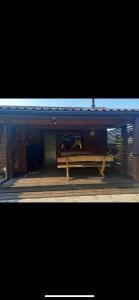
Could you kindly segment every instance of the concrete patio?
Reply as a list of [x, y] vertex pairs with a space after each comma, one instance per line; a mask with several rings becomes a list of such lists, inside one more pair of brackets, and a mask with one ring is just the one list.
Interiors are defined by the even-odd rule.
[[84, 196], [58, 197], [50, 197], [42, 198], [44, 197], [38, 198], [30, 198], [19, 199], [19, 198], [15, 200], [13, 199], [1, 199], [0, 202], [2, 203], [6, 202], [11, 203], [38, 203], [38, 202], [42, 203], [46, 202], [47, 203], [84, 203], [82, 202], [88, 203], [92, 202], [93, 203], [124, 203], [139, 202], [139, 194], [119, 194], [115, 195], [100, 195], [88, 196]]

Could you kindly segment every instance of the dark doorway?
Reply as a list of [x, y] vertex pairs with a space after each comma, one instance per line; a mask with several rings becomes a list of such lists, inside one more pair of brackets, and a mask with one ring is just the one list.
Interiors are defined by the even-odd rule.
[[51, 132], [45, 132], [44, 137], [44, 153], [45, 165], [46, 169], [48, 167], [55, 167], [56, 165], [56, 137], [55, 133]]
[[42, 145], [38, 144], [30, 144], [28, 145], [27, 146], [27, 150], [26, 148], [27, 154], [27, 170], [30, 171], [35, 172], [33, 171], [38, 171], [42, 168], [43, 162], [43, 149]]

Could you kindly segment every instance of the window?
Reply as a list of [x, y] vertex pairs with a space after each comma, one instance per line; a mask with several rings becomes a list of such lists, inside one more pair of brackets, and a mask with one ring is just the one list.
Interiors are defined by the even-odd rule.
[[82, 138], [81, 134], [76, 134], [76, 133], [74, 134], [67, 134], [63, 135], [62, 140], [61, 147], [61, 151], [73, 151], [71, 150], [75, 151], [77, 150], [77, 151], [82, 149]]

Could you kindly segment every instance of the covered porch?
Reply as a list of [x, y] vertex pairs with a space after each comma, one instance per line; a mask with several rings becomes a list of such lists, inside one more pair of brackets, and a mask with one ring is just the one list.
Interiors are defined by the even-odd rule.
[[[1, 184], [1, 188], [26, 187], [47, 187], [61, 188], [65, 187], [69, 189], [73, 186], [78, 189], [78, 185], [84, 188], [88, 186], [93, 188], [101, 186], [102, 187], [122, 184], [128, 186], [139, 180], [139, 141], [138, 137], [139, 131], [139, 111], [135, 112], [115, 111], [111, 110], [105, 111], [89, 109], [88, 110], [67, 108], [66, 110], [62, 109], [47, 109], [27, 108], [17, 109], [13, 108], [4, 110], [0, 118], [0, 166], [1, 172], [6, 169], [7, 180]], [[71, 156], [84, 155], [100, 155], [104, 156], [113, 155], [113, 162], [105, 171], [105, 178], [101, 178], [95, 168], [78, 168], [70, 170], [70, 182], [66, 180], [65, 170], [58, 169], [57, 162], [57, 158], [67, 156], [69, 152]]]

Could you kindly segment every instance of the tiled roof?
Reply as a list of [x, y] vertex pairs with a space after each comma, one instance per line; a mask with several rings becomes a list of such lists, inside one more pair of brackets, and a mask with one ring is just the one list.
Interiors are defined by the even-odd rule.
[[0, 111], [6, 111], [4, 110], [13, 111], [50, 111], [48, 112], [54, 111], [65, 112], [63, 111], [72, 112], [92, 112], [96, 111], [113, 112], [139, 112], [139, 108], [137, 109], [127, 109], [113, 108], [95, 107], [97, 108], [87, 107], [55, 107], [37, 106], [0, 106]]

